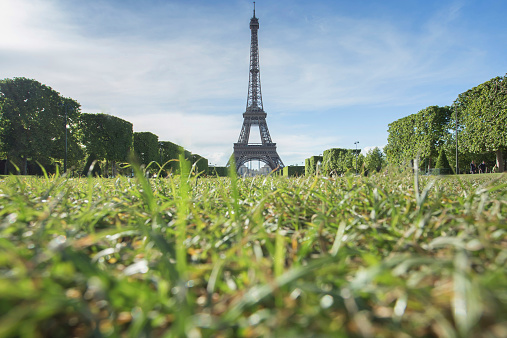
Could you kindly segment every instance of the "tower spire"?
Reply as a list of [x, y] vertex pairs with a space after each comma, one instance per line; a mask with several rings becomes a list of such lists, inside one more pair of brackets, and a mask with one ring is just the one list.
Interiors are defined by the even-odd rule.
[[258, 38], [259, 20], [255, 16], [255, 2], [254, 5], [254, 11], [253, 16], [250, 21], [251, 36], [250, 59], [250, 71], [248, 91], [247, 104], [247, 110], [263, 110], [262, 96], [261, 92], [260, 75], [259, 57]]

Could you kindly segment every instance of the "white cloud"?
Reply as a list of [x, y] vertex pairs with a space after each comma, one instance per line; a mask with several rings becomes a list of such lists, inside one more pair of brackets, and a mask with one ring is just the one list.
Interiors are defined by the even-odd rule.
[[39, 1], [35, 0], [31, 1], [21, 0], [16, 1], [2, 0], [0, 3], [0, 30], [2, 33], [2, 39], [0, 39], [0, 50], [4, 50], [31, 51], [36, 50], [40, 51], [47, 50], [55, 41], [59, 37], [54, 33], [69, 27], [63, 24], [62, 18], [51, 1]]
[[238, 139], [242, 121], [237, 115], [225, 116], [198, 114], [187, 114], [180, 112], [169, 112], [157, 114], [144, 114], [132, 116], [128, 120], [134, 124], [134, 131], [138, 132], [143, 131], [149, 131], [159, 136], [159, 140], [164, 141], [171, 141], [184, 147], [191, 152], [207, 157], [210, 162], [224, 166], [232, 152], [232, 143]]
[[[54, 0], [0, 0], [0, 31], [5, 33], [0, 40], [0, 74], [4, 77], [26, 76], [44, 83], [81, 103], [84, 112], [104, 112], [133, 122], [136, 131], [151, 131], [162, 139], [178, 143], [218, 164], [225, 163], [239, 134], [247, 95], [250, 32], [247, 26], [252, 4], [244, 2], [191, 5], [183, 1], [143, 3], [131, 2], [125, 3], [97, 1], [73, 2]], [[281, 5], [265, 4], [266, 17], [261, 17], [259, 36], [261, 72], [264, 105], [270, 117], [268, 123], [287, 126], [275, 130], [273, 141], [277, 143], [280, 156], [286, 164], [297, 163], [328, 148], [339, 147], [345, 135], [354, 129], [354, 140], [372, 144], [385, 144], [385, 131], [389, 122], [434, 104], [449, 104], [466, 86], [456, 87], [464, 81], [483, 71], [486, 53], [454, 28], [462, 19], [464, 6], [459, 2], [441, 5], [429, 15], [417, 17], [420, 26], [410, 30], [400, 23], [379, 18], [348, 17], [329, 9], [334, 7], [323, 2], [309, 15], [304, 6], [287, 2], [283, 14], [268, 11]], [[366, 118], [371, 125], [379, 126], [377, 136], [361, 134], [360, 122]], [[351, 106], [355, 114], [344, 114]], [[306, 130], [298, 125], [312, 126]]]
[[276, 139], [278, 153], [285, 165], [289, 165], [296, 164], [301, 165], [305, 159], [315, 155], [322, 154], [324, 150], [335, 147], [342, 141], [340, 137], [335, 135], [329, 136], [325, 135], [321, 136], [317, 136], [309, 134], [279, 134]]

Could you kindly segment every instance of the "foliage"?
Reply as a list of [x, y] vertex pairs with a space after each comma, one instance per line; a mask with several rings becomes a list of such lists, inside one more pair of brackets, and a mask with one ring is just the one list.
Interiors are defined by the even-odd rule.
[[341, 175], [349, 171], [353, 171], [360, 170], [361, 166], [358, 161], [356, 166], [356, 159], [362, 150], [336, 148], [332, 148], [324, 151], [323, 156], [323, 163], [322, 161], [323, 173], [326, 175]]
[[384, 176], [331, 178], [317, 177], [282, 178], [276, 177], [195, 179], [188, 176], [188, 165], [181, 176], [147, 180], [139, 168], [135, 167], [136, 177], [72, 179], [61, 177], [3, 177], [0, 182], [0, 272], [0, 336], [260, 336], [294, 337], [299, 336], [420, 336], [459, 337], [494, 336], [506, 332], [507, 254], [507, 177], [496, 175], [470, 175], [461, 178], [447, 177], [432, 181], [425, 177], [415, 181], [411, 176]]
[[438, 174], [450, 174], [454, 172], [450, 166], [450, 165], [446, 155], [444, 147], [442, 147], [439, 153], [439, 156], [436, 163], [435, 168], [437, 171], [438, 169]]
[[458, 115], [459, 125], [459, 141], [464, 149], [472, 153], [479, 153], [492, 151], [496, 153], [497, 159], [497, 163], [503, 167], [503, 153], [507, 147], [507, 75], [502, 77], [497, 77], [490, 80], [459, 95], [453, 105]]
[[322, 156], [313, 156], [305, 160], [305, 174], [306, 176], [315, 175], [317, 172], [317, 166], [322, 164], [323, 158]]
[[76, 162], [82, 155], [76, 139], [79, 132], [77, 123], [80, 116], [80, 104], [71, 99], [63, 97], [50, 87], [31, 79], [21, 78], [0, 80], [0, 151], [7, 158], [16, 162], [25, 174], [28, 158], [49, 165], [55, 159], [63, 159], [65, 151], [65, 116], [67, 112], [69, 160], [71, 164]]
[[283, 176], [288, 177], [301, 176], [305, 175], [305, 166], [298, 166], [290, 165], [292, 166], [287, 166], [283, 168]]
[[[87, 159], [82, 173], [87, 174], [92, 163], [96, 163], [93, 171], [97, 175], [102, 172], [105, 177], [109, 175], [108, 163], [112, 161], [112, 175], [116, 176], [116, 162], [126, 162], [133, 147], [133, 127], [130, 122], [105, 114], [81, 114], [79, 103], [72, 99], [61, 97], [59, 93], [49, 87], [34, 80], [22, 78], [0, 80], [0, 158], [2, 158], [2, 172], [6, 173], [20, 167], [23, 174], [43, 174], [44, 169], [53, 174], [53, 165], [62, 166], [64, 157], [68, 157], [69, 168], [84, 164], [85, 155]], [[135, 139], [137, 156], [142, 164], [148, 165], [152, 161], [165, 165], [162, 174], [179, 170], [178, 157], [181, 152], [186, 159], [197, 163], [198, 170], [207, 173], [207, 160], [198, 155], [193, 156], [190, 152], [170, 142], [158, 142], [158, 135], [147, 133], [136, 133]], [[100, 167], [103, 160], [106, 160], [104, 171]], [[15, 165], [10, 165], [11, 160]], [[154, 165], [153, 170], [157, 170]]]
[[156, 162], [160, 159], [158, 136], [150, 132], [134, 132], [133, 137], [133, 141], [134, 151], [138, 159], [140, 164], [147, 166], [152, 162]]
[[208, 174], [213, 177], [217, 177], [215, 176], [222, 177], [227, 177], [229, 173], [229, 168], [227, 167], [213, 166], [215, 167], [209, 167]]
[[381, 169], [385, 164], [384, 155], [381, 150], [377, 147], [374, 148], [369, 150], [364, 158], [364, 164], [365, 170], [372, 173], [375, 172], [379, 172]]
[[111, 115], [103, 114], [91, 114], [83, 113], [80, 126], [83, 134], [82, 141], [88, 155], [92, 155], [99, 160], [120, 161], [127, 161], [129, 153], [132, 148], [133, 136], [133, 128], [132, 123]]
[[416, 158], [420, 158], [420, 163], [428, 163], [428, 168], [432, 168], [432, 163], [438, 155], [438, 151], [445, 142], [449, 133], [449, 122], [451, 118], [452, 112], [451, 108], [447, 106], [443, 107], [431, 106], [420, 111], [416, 114], [413, 114], [395, 121], [389, 124], [388, 133], [388, 144], [385, 149], [388, 160], [390, 164], [399, 166], [407, 163]]
[[171, 142], [167, 141], [159, 141], [160, 160], [159, 164], [164, 166], [165, 172], [179, 173], [179, 164], [178, 159], [180, 154], [184, 151], [183, 147]]
[[92, 154], [90, 155], [89, 155], [81, 173], [82, 176], [102, 176], [102, 172], [100, 167], [97, 162], [97, 158]]
[[440, 169], [451, 169], [449, 162], [445, 153], [444, 148], [442, 148], [439, 153], [439, 156], [437, 160], [435, 168]]
[[192, 154], [191, 157], [191, 162], [194, 167], [195, 165], [196, 173], [202, 173], [207, 174], [208, 172], [208, 160], [197, 154]]

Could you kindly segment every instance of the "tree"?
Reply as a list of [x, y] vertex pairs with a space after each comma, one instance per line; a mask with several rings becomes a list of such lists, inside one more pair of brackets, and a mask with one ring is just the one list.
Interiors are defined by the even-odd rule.
[[[164, 168], [166, 172], [172, 171], [174, 173], [179, 173], [179, 154], [184, 153], [184, 148], [174, 143], [167, 141], [159, 141], [159, 147], [160, 165], [166, 164]], [[168, 163], [166, 162], [171, 161]]]
[[[65, 147], [65, 110], [67, 107], [67, 124], [69, 128], [68, 141], [71, 149], [78, 151], [77, 136], [78, 130], [77, 124], [80, 114], [80, 106], [78, 102], [69, 98], [64, 98], [57, 92], [50, 87], [35, 80], [20, 77], [18, 78], [0, 80], [0, 144], [1, 150], [7, 158], [21, 165], [23, 174], [27, 174], [27, 163], [29, 159], [49, 164], [54, 159], [60, 159], [64, 157]], [[70, 153], [76, 157], [75, 152]]]
[[500, 172], [504, 172], [504, 161], [503, 154], [507, 146], [507, 73], [506, 76], [494, 78], [459, 95], [453, 105], [458, 117], [459, 145], [467, 151], [474, 153], [495, 152], [496, 156], [496, 163]]
[[205, 158], [204, 158], [197, 154], [192, 154], [191, 157], [191, 161], [192, 165], [196, 165], [195, 166], [197, 173], [202, 173], [207, 174], [208, 172], [208, 165], [209, 167], [208, 160]]
[[[112, 161], [113, 175], [115, 175], [115, 162], [127, 161], [129, 153], [132, 148], [133, 138], [133, 128], [132, 123], [117, 117], [105, 114], [82, 114], [80, 125], [82, 132], [82, 141], [88, 156], [99, 161], [101, 160]], [[85, 168], [84, 172], [88, 172], [88, 168]]]
[[229, 174], [229, 168], [227, 167], [220, 167], [214, 166], [216, 167], [209, 167], [208, 172], [208, 173], [210, 176], [227, 177]]
[[158, 162], [160, 157], [159, 154], [159, 147], [158, 136], [150, 132], [134, 132], [134, 151], [138, 158], [141, 164], [148, 165], [151, 161]]
[[440, 174], [448, 174], [452, 173], [452, 170], [450, 166], [449, 162], [445, 153], [444, 147], [443, 146], [440, 150], [438, 158], [436, 164], [435, 169], [438, 169]]
[[305, 174], [305, 167], [303, 166], [290, 165], [288, 166], [287, 166], [282, 169], [283, 173], [283, 176], [288, 177], [293, 177], [304, 176]]
[[313, 156], [305, 160], [305, 176], [314, 175], [317, 173], [317, 166], [322, 164], [323, 158], [322, 156]]
[[385, 149], [388, 160], [390, 164], [399, 166], [413, 159], [417, 156], [413, 138], [415, 127], [415, 114], [394, 121], [388, 125], [388, 143]]
[[365, 157], [364, 160], [365, 169], [369, 172], [375, 172], [373, 171], [379, 172], [384, 165], [385, 159], [384, 160], [384, 155], [381, 150], [377, 147], [371, 149], [367, 152]]
[[449, 133], [448, 127], [452, 112], [451, 108], [447, 106], [443, 107], [435, 106], [430, 106], [418, 112], [393, 122], [389, 126], [388, 144], [386, 148], [386, 154], [390, 163], [396, 165], [401, 165], [410, 161], [418, 157], [421, 163], [427, 163], [430, 170], [432, 164], [432, 160], [438, 156], [438, 150], [445, 142]]
[[[322, 161], [323, 172], [327, 175], [334, 175], [336, 174], [340, 175], [345, 173], [348, 171], [355, 171], [356, 165], [356, 158], [362, 150], [336, 148], [332, 148], [324, 151], [323, 156], [323, 163]], [[359, 162], [358, 158], [358, 164], [357, 169], [360, 170]]]

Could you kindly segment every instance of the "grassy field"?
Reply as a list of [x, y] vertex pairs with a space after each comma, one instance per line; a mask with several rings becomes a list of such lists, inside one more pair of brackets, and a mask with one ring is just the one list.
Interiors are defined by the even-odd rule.
[[414, 178], [412, 174], [382, 176], [330, 178], [321, 177], [291, 178], [277, 177], [242, 179], [230, 178], [146, 179], [138, 169], [134, 178], [2, 177], [0, 183], [0, 336], [47, 337], [93, 336], [284, 337], [409, 337], [420, 336], [457, 337], [507, 337], [507, 176], [489, 175]]

